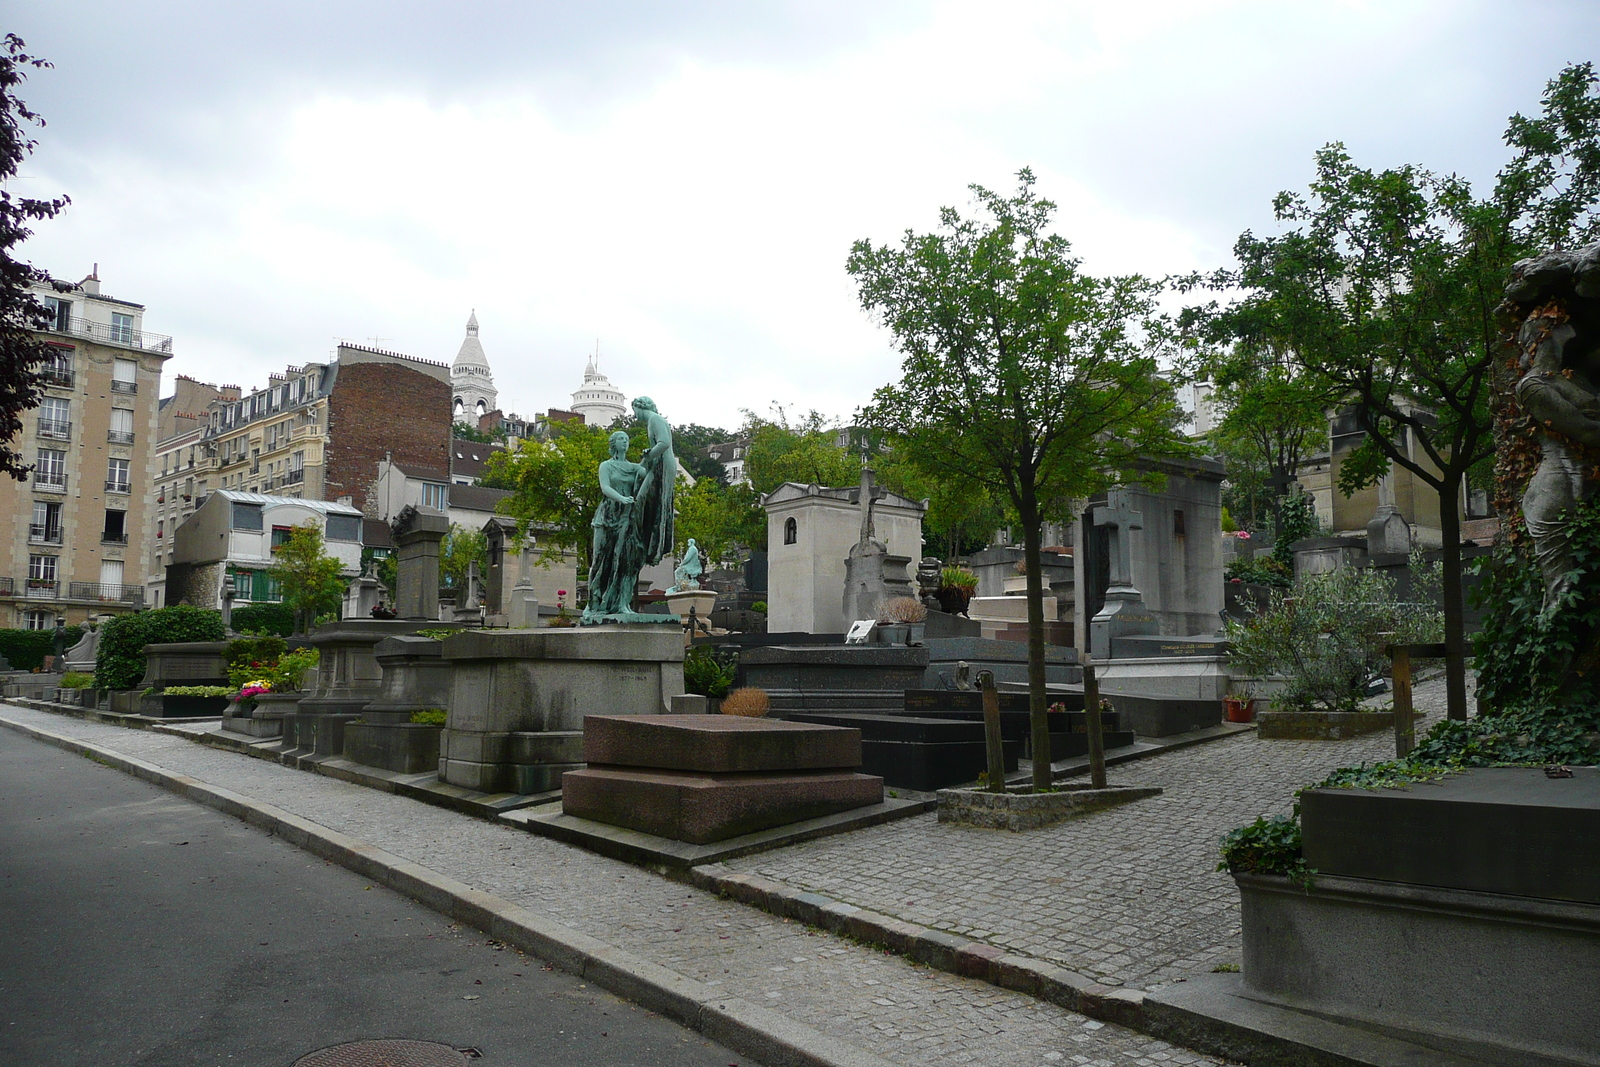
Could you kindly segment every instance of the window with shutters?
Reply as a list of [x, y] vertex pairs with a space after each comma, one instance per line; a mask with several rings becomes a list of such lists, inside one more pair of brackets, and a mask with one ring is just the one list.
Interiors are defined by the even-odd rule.
[[111, 408], [110, 417], [110, 428], [108, 438], [112, 443], [132, 443], [134, 439], [134, 412], [128, 408]]
[[135, 393], [137, 389], [137, 361], [129, 359], [117, 358], [113, 360], [112, 392], [129, 393]]

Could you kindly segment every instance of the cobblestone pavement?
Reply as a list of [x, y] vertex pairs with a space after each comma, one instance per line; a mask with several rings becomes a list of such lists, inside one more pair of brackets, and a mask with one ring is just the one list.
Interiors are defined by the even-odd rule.
[[[727, 869], [761, 875], [801, 889], [1052, 962], [1110, 985], [1150, 988], [1239, 959], [1239, 897], [1227, 875], [1216, 872], [1218, 838], [1261, 815], [1289, 812], [1294, 791], [1341, 766], [1394, 758], [1393, 735], [1386, 731], [1341, 742], [1260, 740], [1253, 732], [1109, 769], [1111, 783], [1158, 785], [1165, 793], [1089, 817], [1021, 834], [941, 825], [930, 815], [729, 861]], [[1444, 716], [1443, 678], [1418, 683], [1413, 693], [1420, 731]]]
[[[1038, 1000], [938, 971], [683, 886], [629, 866], [514, 829], [400, 797], [201, 745], [168, 734], [138, 731], [3, 704], [0, 716], [105, 747], [278, 807], [528, 908], [685, 976], [734, 990], [737, 994], [891, 1061], [922, 1067], [999, 1062], [1021, 1066], [1162, 1067], [1223, 1062]], [[1016, 914], [1018, 928], [1061, 924], [1068, 866], [1017, 869], [1012, 864], [1035, 835], [940, 835], [930, 814], [901, 825], [908, 849], [936, 848], [904, 863], [885, 850], [902, 847], [898, 834], [874, 835], [870, 853], [852, 841], [835, 841], [847, 854], [801, 848], [794, 852], [845, 876], [852, 861], [867, 864], [873, 876], [860, 884], [880, 911], [906, 914], [905, 900], [968, 897], [993, 916], [982, 928], [1001, 935], [1003, 913]], [[1151, 898], [1182, 893], [1188, 877], [1181, 867], [1162, 874], [1169, 862], [1209, 865], [1211, 823], [1231, 818], [1206, 809], [1201, 830], [1191, 829], [1181, 804], [1166, 809], [1160, 833], [1117, 834], [1119, 863], [1142, 874]], [[1278, 780], [1299, 785], [1315, 769], [1229, 784], [1242, 761], [1233, 753], [1255, 743], [1230, 741], [1183, 753], [1195, 769], [1169, 772], [1166, 757], [1124, 772], [1147, 780], [1217, 779], [1216, 796], [1233, 795], [1247, 809], [1271, 807], [1279, 798]], [[1156, 959], [1158, 936], [1120, 918], [1114, 931], [1085, 907], [1083, 923], [1142, 947], [1139, 958]], [[1138, 889], [1114, 864], [1094, 867], [1111, 885], [1082, 883], [1084, 901]], [[1289, 764], [1319, 769], [1344, 760], [1351, 746], [1330, 746]], [[1232, 929], [1220, 879], [1200, 878], [1213, 911]], [[804, 859], [778, 864], [799, 879], [825, 870]], [[990, 860], [963, 884], [954, 873], [982, 854]], [[1171, 850], [1166, 834], [1198, 841], [1190, 851]], [[1206, 953], [1179, 945], [1166, 955], [1199, 959]], [[929, 890], [902, 891], [900, 877], [909, 877]], [[1269, 794], [1245, 803], [1244, 794], [1265, 789]]]

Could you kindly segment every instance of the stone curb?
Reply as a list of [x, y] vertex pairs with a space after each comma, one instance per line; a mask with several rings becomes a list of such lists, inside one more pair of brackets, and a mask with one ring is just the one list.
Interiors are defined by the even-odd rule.
[[1008, 953], [1000, 947], [924, 927], [793, 887], [758, 875], [728, 872], [719, 865], [704, 865], [690, 869], [681, 877], [690, 885], [775, 914], [863, 942], [876, 945], [930, 967], [1029, 995], [1096, 1019], [1111, 1022], [1164, 1039], [1171, 1028], [1146, 1013], [1144, 991], [1104, 985], [1088, 977], [1036, 958]]
[[772, 1067], [891, 1067], [890, 1062], [768, 1009], [738, 998], [719, 995], [710, 987], [464, 883], [276, 807], [120, 753], [0, 716], [1, 726], [139, 778], [276, 835], [291, 844], [407, 896], [436, 911], [523, 950]]

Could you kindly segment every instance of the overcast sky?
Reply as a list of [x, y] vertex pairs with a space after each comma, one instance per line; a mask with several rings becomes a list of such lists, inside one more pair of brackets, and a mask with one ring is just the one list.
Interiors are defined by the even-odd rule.
[[967, 206], [969, 182], [1009, 191], [1017, 168], [1032, 166], [1088, 272], [1160, 275], [1222, 265], [1242, 229], [1271, 230], [1271, 196], [1307, 185], [1316, 148], [1341, 139], [1362, 165], [1417, 164], [1487, 182], [1507, 156], [1500, 137], [1511, 112], [1535, 112], [1543, 85], [1566, 63], [1598, 58], [1600, 6], [1593, 2], [1131, 0], [1074, 2], [469, 2], [289, 0], [255, 4], [16, 0], [3, 25], [56, 67], [33, 75], [21, 94], [49, 122], [13, 193], [73, 198], [64, 216], [39, 226], [22, 255], [59, 277], [79, 280], [97, 261], [104, 292], [146, 304], [145, 328], [176, 338], [167, 373], [256, 387], [283, 365], [327, 357], [340, 338], [449, 362], [475, 307], [503, 406], [528, 414], [568, 403], [598, 338], [602, 368], [627, 395], [652, 395], [670, 420], [736, 426], [740, 410], [779, 403], [846, 417], [899, 367], [888, 336], [861, 311], [843, 264], [853, 239], [895, 240], [907, 228], [932, 229], [940, 205]]

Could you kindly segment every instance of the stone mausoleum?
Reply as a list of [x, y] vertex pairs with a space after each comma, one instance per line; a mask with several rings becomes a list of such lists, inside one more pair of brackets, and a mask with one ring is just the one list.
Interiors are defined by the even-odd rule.
[[[778, 633], [844, 634], [853, 620], [845, 619], [843, 601], [846, 579], [846, 560], [862, 536], [861, 486], [831, 488], [789, 482], [762, 498], [768, 517], [768, 632]], [[871, 513], [876, 539], [888, 547], [887, 564], [904, 568], [922, 556], [922, 519], [928, 504], [880, 489], [875, 490]]]

